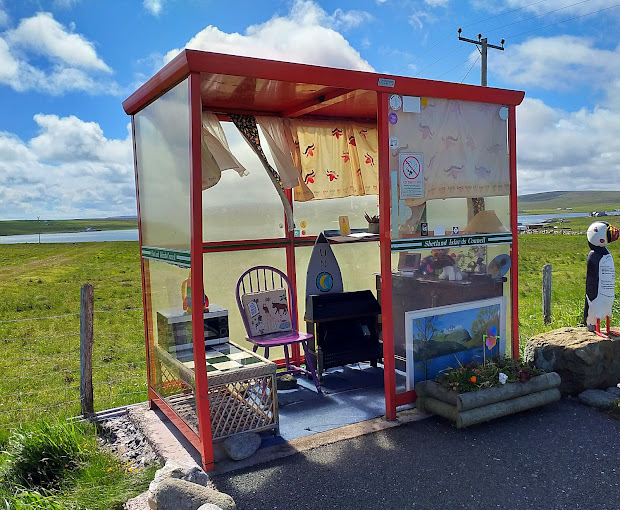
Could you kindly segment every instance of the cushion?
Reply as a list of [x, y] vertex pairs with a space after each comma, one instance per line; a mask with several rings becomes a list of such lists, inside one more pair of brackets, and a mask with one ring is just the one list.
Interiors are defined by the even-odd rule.
[[251, 336], [260, 336], [272, 333], [279, 332], [291, 331], [292, 327], [288, 304], [287, 293], [285, 288], [246, 294], [241, 297], [244, 310], [250, 326]]

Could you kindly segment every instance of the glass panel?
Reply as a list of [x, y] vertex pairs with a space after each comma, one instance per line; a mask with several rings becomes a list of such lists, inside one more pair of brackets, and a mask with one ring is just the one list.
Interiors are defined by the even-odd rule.
[[191, 314], [184, 312], [183, 307], [182, 287], [189, 270], [160, 261], [148, 260], [145, 263], [149, 291], [147, 298], [148, 319], [150, 324], [149, 355], [151, 362], [150, 385], [186, 423], [198, 433], [198, 425], [195, 407], [195, 386], [193, 368], [193, 349], [191, 323]]
[[475, 360], [481, 361], [498, 354], [510, 354], [510, 241], [509, 161], [507, 151], [506, 122], [499, 115], [500, 105], [425, 98], [420, 98], [420, 112], [402, 112], [397, 100], [390, 103], [397, 108], [389, 118], [392, 240], [392, 289], [396, 370], [407, 377], [407, 388], [412, 389], [419, 380], [435, 378], [442, 369]]
[[[427, 229], [436, 235], [452, 234], [454, 226], [461, 232], [468, 229], [490, 232], [502, 232], [509, 228], [507, 200], [509, 193], [509, 162], [507, 146], [507, 121], [500, 116], [501, 105], [430, 98], [419, 98], [420, 112], [402, 112], [396, 101], [392, 105], [400, 109], [390, 112], [389, 134], [390, 138], [390, 174], [392, 198], [392, 238], [415, 237]], [[487, 200], [480, 201], [479, 197], [491, 197], [504, 196], [506, 208], [494, 203], [501, 210], [496, 212]]]
[[189, 138], [189, 102], [188, 83], [186, 79], [134, 116], [136, 152], [139, 192], [142, 239], [143, 246], [189, 250], [190, 242], [190, 204], [189, 200], [190, 182]]
[[[234, 170], [222, 171], [220, 180], [216, 185], [203, 191], [203, 241], [210, 242], [229, 240], [242, 240], [285, 237], [284, 210], [278, 194], [258, 157], [252, 150], [232, 122], [221, 122], [232, 153], [248, 171], [249, 175], [242, 177]], [[272, 158], [265, 142], [262, 147], [268, 158]]]
[[355, 196], [336, 199], [299, 202], [294, 202], [294, 211], [296, 227], [296, 236], [316, 236], [325, 230], [339, 232], [339, 216], [346, 216], [351, 230], [359, 229], [366, 231], [369, 225], [365, 217], [365, 213], [371, 216], [378, 216], [378, 196], [374, 195]]
[[[286, 273], [286, 256], [285, 249], [273, 249], [249, 250], [227, 252], [205, 253], [203, 257], [204, 271], [204, 288], [209, 300], [210, 306], [216, 305], [221, 307], [227, 311], [229, 336], [231, 341], [246, 348], [251, 350], [253, 346], [245, 340], [246, 333], [237, 304], [235, 294], [236, 285], [239, 277], [248, 269], [257, 265], [270, 265]], [[277, 359], [283, 357], [283, 349], [270, 349], [270, 359]], [[263, 355], [263, 351], [257, 354]]]

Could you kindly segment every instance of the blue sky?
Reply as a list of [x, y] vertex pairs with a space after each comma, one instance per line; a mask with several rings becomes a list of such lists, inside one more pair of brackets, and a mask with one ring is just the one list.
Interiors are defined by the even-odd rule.
[[519, 193], [577, 189], [620, 190], [620, 85], [620, 0], [285, 0], [239, 1], [203, 0], [0, 0], [0, 219], [69, 218], [133, 215], [136, 211], [129, 119], [123, 111], [121, 102], [184, 47], [473, 84], [480, 83], [480, 60], [474, 45], [458, 41], [457, 28], [463, 27], [463, 36], [475, 40], [480, 32], [493, 45], [505, 38], [505, 51], [489, 50], [488, 85], [526, 91], [526, 101], [517, 109]]

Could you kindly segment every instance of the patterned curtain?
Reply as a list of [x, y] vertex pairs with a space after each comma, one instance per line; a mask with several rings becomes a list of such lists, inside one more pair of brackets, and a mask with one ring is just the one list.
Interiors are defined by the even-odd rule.
[[229, 114], [232, 121], [244, 137], [246, 141], [259, 158], [267, 172], [279, 195], [284, 208], [287, 221], [287, 227], [290, 232], [294, 229], [293, 213], [291, 205], [287, 198], [284, 190], [284, 186], [277, 171], [270, 165], [261, 147], [257, 124], [255, 118], [251, 116], [243, 115]]
[[295, 199], [299, 201], [344, 197], [354, 195], [378, 194], [378, 141], [376, 125], [357, 123], [350, 121], [338, 121], [308, 120], [304, 119], [291, 121], [293, 139], [297, 148], [294, 152], [294, 160], [298, 159], [298, 165], [301, 169], [303, 181], [295, 190]]

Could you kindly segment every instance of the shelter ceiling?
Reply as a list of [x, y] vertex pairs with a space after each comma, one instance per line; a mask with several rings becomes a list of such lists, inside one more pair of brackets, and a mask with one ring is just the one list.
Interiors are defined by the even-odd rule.
[[342, 117], [376, 119], [377, 105], [376, 92], [372, 91], [340, 88], [313, 84], [292, 82], [258, 78], [208, 73], [201, 73], [201, 96], [203, 108], [220, 113], [228, 113], [239, 112], [272, 114], [290, 117], [310, 116], [329, 117]]

